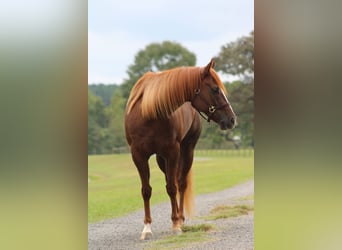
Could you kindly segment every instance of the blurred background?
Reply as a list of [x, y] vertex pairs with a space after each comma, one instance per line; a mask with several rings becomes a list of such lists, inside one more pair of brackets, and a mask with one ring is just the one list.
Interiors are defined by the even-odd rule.
[[[146, 50], [149, 44], [167, 41], [176, 42], [195, 55], [199, 66], [208, 60], [207, 56], [200, 56], [198, 49], [183, 41], [170, 38], [154, 39], [143, 44], [140, 48], [134, 47], [120, 71], [123, 75], [113, 78], [92, 78], [88, 73], [88, 21], [91, 9], [87, 1], [44, 1], [40, 0], [26, 1], [15, 0], [0, 2], [0, 111], [1, 115], [0, 146], [0, 180], [1, 204], [0, 249], [87, 249], [87, 162], [89, 150], [87, 129], [88, 95], [95, 95], [95, 101], [107, 105], [98, 94], [94, 94], [87, 83], [110, 83], [123, 86], [123, 79], [130, 80], [126, 72], [131, 65], [135, 65], [135, 55], [141, 50]], [[221, 48], [243, 37], [249, 37], [253, 29], [255, 36], [255, 89], [254, 93], [255, 123], [254, 143], [255, 149], [255, 249], [339, 249], [342, 244], [340, 235], [342, 222], [341, 217], [342, 203], [340, 198], [341, 184], [341, 82], [341, 63], [340, 48], [342, 38], [340, 26], [341, 20], [339, 1], [255, 1], [255, 28], [249, 28], [242, 33], [218, 42], [207, 55], [220, 56]], [[229, 30], [221, 20], [227, 19], [231, 14], [230, 6], [224, 8], [216, 2], [217, 11], [223, 11], [215, 20], [208, 18], [203, 13], [197, 14], [211, 27], [224, 31]], [[199, 10], [187, 14], [189, 24]], [[146, 24], [141, 33], [151, 28], [154, 24]], [[178, 12], [166, 16], [177, 17]], [[230, 5], [233, 1], [221, 1]], [[224, 82], [236, 81], [229, 78]], [[241, 22], [232, 20], [234, 25]]]

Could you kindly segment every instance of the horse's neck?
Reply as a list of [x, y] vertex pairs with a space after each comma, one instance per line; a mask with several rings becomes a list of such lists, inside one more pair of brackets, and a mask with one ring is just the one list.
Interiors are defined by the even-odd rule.
[[[152, 118], [163, 117], [168, 117], [182, 105], [187, 102], [191, 102], [195, 94], [195, 89], [198, 88], [197, 77], [192, 74], [194, 72], [187, 71], [175, 72], [180, 74], [173, 75], [169, 77], [165, 76], [161, 79], [158, 77], [154, 78], [150, 84], [153, 84], [145, 88], [144, 93], [143, 100], [141, 104], [142, 108], [142, 113], [144, 117]], [[156, 89], [156, 87], [161, 89]]]
[[[184, 98], [179, 98], [179, 101], [177, 98], [177, 102], [174, 108], [173, 112], [183, 105], [184, 104], [188, 102], [190, 102], [191, 103], [194, 97], [195, 93], [195, 89], [197, 89], [192, 85], [194, 84], [185, 83], [186, 87], [187, 88], [183, 88], [183, 92]], [[175, 94], [176, 96], [176, 93]]]

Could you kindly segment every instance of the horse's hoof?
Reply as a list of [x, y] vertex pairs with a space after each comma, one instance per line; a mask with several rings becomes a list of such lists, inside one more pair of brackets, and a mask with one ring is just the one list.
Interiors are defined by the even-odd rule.
[[175, 229], [174, 227], [173, 232], [173, 234], [176, 235], [181, 235], [182, 233], [182, 232], [181, 228], [177, 228]]
[[152, 238], [151, 224], [147, 223], [148, 224], [145, 224], [143, 231], [140, 238], [142, 240], [147, 240]]
[[148, 240], [152, 238], [152, 232], [143, 232], [141, 235], [140, 239], [143, 240]]

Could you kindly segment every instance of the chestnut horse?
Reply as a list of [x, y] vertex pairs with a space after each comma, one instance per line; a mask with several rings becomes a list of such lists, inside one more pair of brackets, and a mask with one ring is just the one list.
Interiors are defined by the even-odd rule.
[[138, 170], [142, 186], [141, 192], [143, 197], [145, 214], [143, 231], [140, 239], [147, 239], [152, 236], [151, 225], [150, 200], [152, 189], [149, 182], [150, 174], [148, 161], [151, 155], [155, 154], [159, 167], [165, 175], [166, 181], [166, 189], [171, 201], [173, 229], [174, 233], [181, 233], [181, 227], [185, 220], [184, 208], [187, 216], [191, 214], [193, 205], [191, 168], [193, 160], [194, 149], [201, 132], [201, 123], [199, 115], [206, 116], [208, 121], [212, 120], [220, 125], [221, 129], [232, 129], [236, 121], [236, 117], [230, 104], [225, 95], [226, 91], [224, 86], [213, 68], [214, 63], [213, 59], [206, 67], [181, 67], [156, 73], [150, 72], [144, 74], [137, 82], [132, 89], [127, 104], [125, 118], [125, 126], [126, 138], [131, 150], [132, 158]]

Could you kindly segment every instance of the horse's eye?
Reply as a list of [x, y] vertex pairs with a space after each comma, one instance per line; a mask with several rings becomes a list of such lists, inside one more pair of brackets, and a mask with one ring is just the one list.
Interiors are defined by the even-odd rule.
[[218, 94], [219, 92], [219, 87], [214, 87], [213, 89], [212, 87], [212, 91], [214, 94]]

